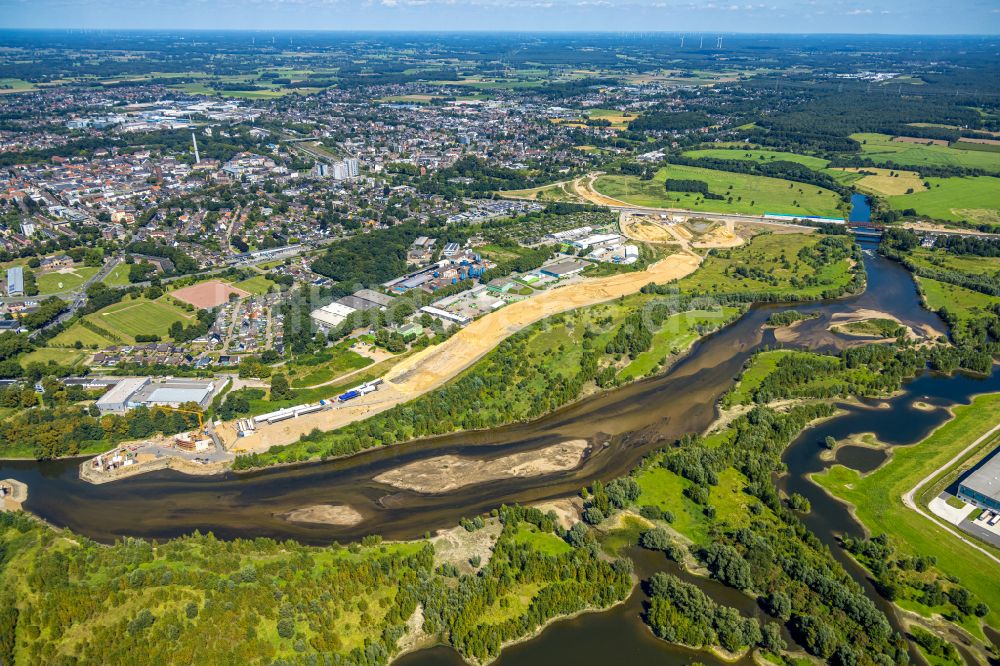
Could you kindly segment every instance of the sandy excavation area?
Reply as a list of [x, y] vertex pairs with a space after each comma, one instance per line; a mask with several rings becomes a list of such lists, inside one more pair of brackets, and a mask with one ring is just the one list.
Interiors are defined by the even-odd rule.
[[707, 232], [696, 239], [691, 245], [696, 248], [732, 248], [737, 247], [743, 244], [743, 238], [735, 232], [735, 225], [733, 221], [727, 220], [716, 225]]
[[378, 391], [360, 401], [354, 401], [323, 411], [280, 422], [270, 426], [260, 426], [256, 433], [239, 439], [231, 424], [224, 424], [216, 430], [227, 446], [237, 453], [266, 451], [270, 446], [289, 444], [316, 428], [328, 431], [374, 415], [440, 387], [476, 362], [506, 338], [529, 325], [554, 314], [611, 300], [635, 293], [650, 282], [664, 283], [687, 276], [699, 268], [700, 258], [687, 253], [671, 255], [640, 272], [626, 273], [582, 281], [544, 291], [528, 299], [516, 302], [476, 320], [441, 344], [426, 348], [402, 361], [388, 373]]
[[572, 469], [580, 464], [589, 446], [586, 440], [578, 439], [564, 442], [537, 450], [519, 453], [488, 460], [462, 457], [451, 454], [414, 462], [376, 476], [375, 481], [401, 489], [424, 493], [447, 493], [469, 485], [509, 478], [526, 478]]
[[677, 239], [663, 226], [657, 222], [651, 219], [633, 216], [623, 216], [623, 220], [621, 226], [623, 233], [630, 238], [646, 242], [655, 243], [678, 243]]
[[390, 372], [386, 379], [403, 393], [415, 396], [437, 387], [467, 368], [506, 338], [533, 323], [554, 314], [607, 301], [636, 292], [650, 282], [665, 283], [688, 275], [698, 268], [699, 259], [687, 254], [674, 254], [650, 266], [646, 271], [620, 274], [559, 287], [543, 292], [529, 299], [513, 303], [495, 312], [476, 320], [440, 345], [429, 347], [403, 361]]
[[352, 526], [361, 523], [364, 517], [352, 507], [345, 505], [336, 505], [321, 504], [300, 508], [281, 515], [282, 517], [291, 522], [335, 525], [340, 526]]

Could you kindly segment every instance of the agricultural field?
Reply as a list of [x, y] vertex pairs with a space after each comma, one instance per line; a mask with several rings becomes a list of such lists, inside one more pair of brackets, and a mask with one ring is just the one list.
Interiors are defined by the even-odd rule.
[[829, 170], [858, 176], [854, 182], [859, 189], [878, 195], [887, 196], [906, 195], [911, 189], [913, 193], [922, 192], [927, 189], [922, 178], [918, 172], [886, 169], [884, 168], [867, 167], [863, 168], [839, 169]]
[[894, 142], [889, 135], [868, 133], [850, 135], [862, 145], [862, 156], [878, 163], [892, 162], [898, 165], [919, 166], [948, 166], [981, 169], [992, 172], [1000, 172], [1000, 153], [996, 153], [963, 149], [951, 146], [931, 145], [903, 142]]
[[42, 273], [35, 271], [36, 282], [41, 296], [71, 291], [77, 289], [86, 281], [98, 273], [100, 269], [96, 267], [76, 266], [77, 267]]
[[[887, 533], [893, 546], [903, 554], [937, 557], [936, 569], [948, 577], [958, 581], [988, 605], [991, 613], [983, 619], [994, 626], [1000, 625], [1000, 586], [996, 585], [996, 564], [984, 554], [959, 541], [955, 536], [903, 505], [901, 497], [924, 478], [940, 467], [995, 425], [995, 416], [1000, 408], [1000, 393], [976, 397], [971, 405], [960, 405], [954, 408], [954, 417], [921, 442], [908, 447], [894, 447], [889, 461], [867, 476], [837, 464], [825, 472], [813, 475], [813, 479], [830, 493], [852, 505], [856, 516], [871, 534]], [[920, 607], [914, 600], [907, 600], [909, 608], [929, 617], [935, 609]]]
[[765, 162], [776, 161], [783, 161], [799, 163], [814, 170], [823, 170], [829, 164], [829, 160], [817, 157], [802, 155], [796, 153], [757, 149], [723, 148], [711, 148], [685, 151], [682, 155], [692, 158], [707, 158], [731, 160], [739, 160]]
[[818, 296], [828, 289], [841, 287], [852, 279], [851, 260], [849, 256], [821, 267], [818, 271], [797, 257], [801, 250], [815, 246], [825, 238], [834, 239], [848, 247], [852, 240], [846, 237], [834, 237], [815, 234], [766, 234], [756, 236], [746, 245], [730, 250], [715, 250], [707, 257], [699, 270], [678, 282], [681, 292], [702, 293], [784, 292], [813, 297]]
[[51, 342], [52, 346], [74, 346], [77, 341], [87, 348], [96, 345], [100, 347], [121, 344], [134, 344], [136, 335], [158, 335], [166, 340], [171, 325], [178, 320], [186, 325], [194, 321], [196, 315], [185, 311], [162, 297], [154, 301], [141, 297], [124, 300], [88, 315], [57, 335]]
[[[726, 172], [696, 167], [669, 165], [659, 170], [651, 180], [646, 181], [634, 176], [610, 175], [598, 177], [593, 188], [603, 195], [641, 206], [672, 208], [711, 212], [760, 215], [767, 213], [832, 217], [842, 218], [840, 197], [835, 192], [814, 186], [775, 178]], [[721, 200], [710, 200], [697, 193], [665, 191], [666, 178], [688, 180], [698, 180], [706, 182], [711, 193], [727, 197]]]
[[609, 122], [611, 127], [615, 129], [623, 129], [627, 128], [629, 122], [638, 118], [639, 114], [634, 112], [611, 109], [594, 108], [581, 111], [579, 117], [574, 119], [554, 118], [550, 121], [555, 124], [577, 127], [586, 127], [586, 120], [605, 120]]
[[588, 119], [599, 119], [606, 120], [611, 123], [613, 128], [620, 129], [627, 127], [628, 123], [637, 118], [641, 114], [631, 111], [623, 111], [612, 109], [595, 108], [586, 110], [584, 113]]
[[967, 221], [973, 223], [1000, 223], [1000, 177], [979, 176], [959, 178], [926, 178], [931, 187], [925, 191], [917, 191], [912, 194], [888, 197], [891, 207], [897, 210], [914, 209], [918, 214], [949, 221]]

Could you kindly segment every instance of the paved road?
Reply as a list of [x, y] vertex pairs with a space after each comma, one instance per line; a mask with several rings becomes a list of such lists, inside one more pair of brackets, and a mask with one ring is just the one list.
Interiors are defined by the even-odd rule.
[[939, 474], [959, 462], [967, 453], [1000, 430], [1000, 422], [985, 433], [958, 453], [953, 458], [921, 480], [916, 486], [902, 496], [903, 504], [950, 533], [964, 543], [981, 552], [1000, 565], [1000, 559], [984, 548], [962, 535], [940, 520], [924, 511], [916, 502], [914, 498], [917, 492]]
[[32, 332], [29, 337], [35, 337], [42, 331], [68, 321], [86, 302], [86, 291], [92, 285], [104, 279], [122, 262], [122, 257], [114, 257], [102, 267], [100, 271], [86, 281], [79, 287], [73, 291], [47, 295], [43, 298], [51, 296], [60, 296], [68, 294], [72, 296], [69, 308], [55, 319], [45, 326]]

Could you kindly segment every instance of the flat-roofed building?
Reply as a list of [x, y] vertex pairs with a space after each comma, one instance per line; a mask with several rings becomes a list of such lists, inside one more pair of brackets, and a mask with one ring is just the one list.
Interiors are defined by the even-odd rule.
[[565, 259], [543, 267], [539, 270], [543, 274], [558, 278], [567, 277], [582, 272], [589, 264], [581, 261], [570, 259]]
[[128, 403], [132, 396], [152, 380], [148, 377], [139, 377], [137, 378], [125, 378], [116, 383], [113, 387], [97, 400], [95, 404], [101, 412], [125, 413], [129, 408]]
[[8, 269], [6, 275], [7, 287], [6, 285], [7, 296], [12, 297], [19, 297], [24, 296], [24, 283], [23, 268], [19, 266], [15, 266]]
[[996, 449], [984, 463], [959, 482], [957, 495], [962, 500], [977, 507], [994, 511], [1000, 512], [1000, 449]]
[[131, 408], [142, 406], [153, 407], [157, 406], [178, 407], [192, 402], [202, 408], [207, 407], [215, 390], [215, 383], [211, 381], [196, 380], [170, 379], [162, 381], [149, 382], [137, 391], [128, 399], [127, 406]]
[[353, 294], [354, 296], [379, 305], [383, 307], [387, 307], [392, 304], [394, 297], [369, 289], [362, 289], [357, 291]]
[[351, 314], [357, 311], [356, 309], [338, 302], [334, 302], [314, 310], [310, 313], [310, 317], [320, 326], [328, 329], [335, 328], [345, 321]]
[[445, 320], [457, 323], [464, 326], [472, 320], [464, 315], [457, 314], [438, 308], [431, 306], [425, 306], [420, 308], [420, 311]]

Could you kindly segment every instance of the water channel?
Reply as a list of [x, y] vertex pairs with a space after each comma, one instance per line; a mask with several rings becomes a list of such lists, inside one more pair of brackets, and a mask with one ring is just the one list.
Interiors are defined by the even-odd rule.
[[[367, 451], [352, 458], [244, 474], [192, 478], [168, 470], [97, 487], [79, 480], [76, 461], [0, 462], [0, 478], [15, 478], [28, 484], [31, 493], [25, 508], [53, 523], [105, 542], [124, 535], [163, 539], [199, 530], [225, 538], [267, 536], [320, 544], [377, 533], [391, 539], [414, 538], [505, 502], [531, 503], [570, 495], [595, 478], [609, 479], [624, 474], [648, 451], [687, 432], [703, 430], [716, 418], [716, 401], [731, 387], [748, 357], [763, 345], [776, 345], [773, 331], [762, 328], [771, 313], [791, 306], [754, 306], [740, 320], [697, 343], [690, 353], [664, 374], [607, 393], [586, 398], [536, 421], [482, 432], [456, 434]], [[862, 531], [846, 509], [809, 481], [807, 475], [824, 467], [817, 442], [829, 435], [839, 438], [870, 431], [889, 445], [915, 443], [948, 418], [946, 406], [969, 402], [975, 394], [1000, 390], [1000, 371], [985, 378], [924, 374], [908, 383], [897, 398], [845, 407], [845, 414], [806, 431], [785, 452], [788, 474], [777, 481], [785, 489], [806, 495], [813, 505], [805, 521], [878, 601], [863, 574], [835, 544], [837, 535]], [[498, 663], [623, 663], [719, 663], [706, 653], [686, 650], [655, 640], [639, 619], [645, 596], [638, 589], [626, 603], [608, 611], [557, 622], [536, 638], [505, 650]], [[578, 469], [545, 476], [482, 483], [437, 496], [397, 490], [372, 481], [378, 474], [413, 461], [449, 453], [486, 458], [538, 448], [577, 437], [591, 441], [593, 451]], [[944, 329], [937, 317], [922, 308], [909, 274], [902, 267], [875, 254], [873, 244], [863, 244], [869, 285], [864, 294], [836, 301], [794, 306], [798, 311], [819, 313], [819, 317], [798, 325], [789, 346], [831, 351], [853, 343], [826, 330], [835, 316], [865, 310], [889, 313], [916, 330]], [[294, 509], [317, 504], [350, 504], [364, 516], [364, 522], [351, 528], [288, 522], [281, 515]], [[711, 581], [697, 580], [712, 597], [750, 613], [759, 613], [751, 600]], [[403, 656], [399, 664], [458, 664], [458, 654], [443, 647]], [[845, 448], [838, 453], [842, 463], [867, 469], [879, 463], [879, 454]], [[644, 576], [669, 564], [635, 552], [637, 572]], [[912, 405], [918, 400], [936, 409], [918, 409]]]

